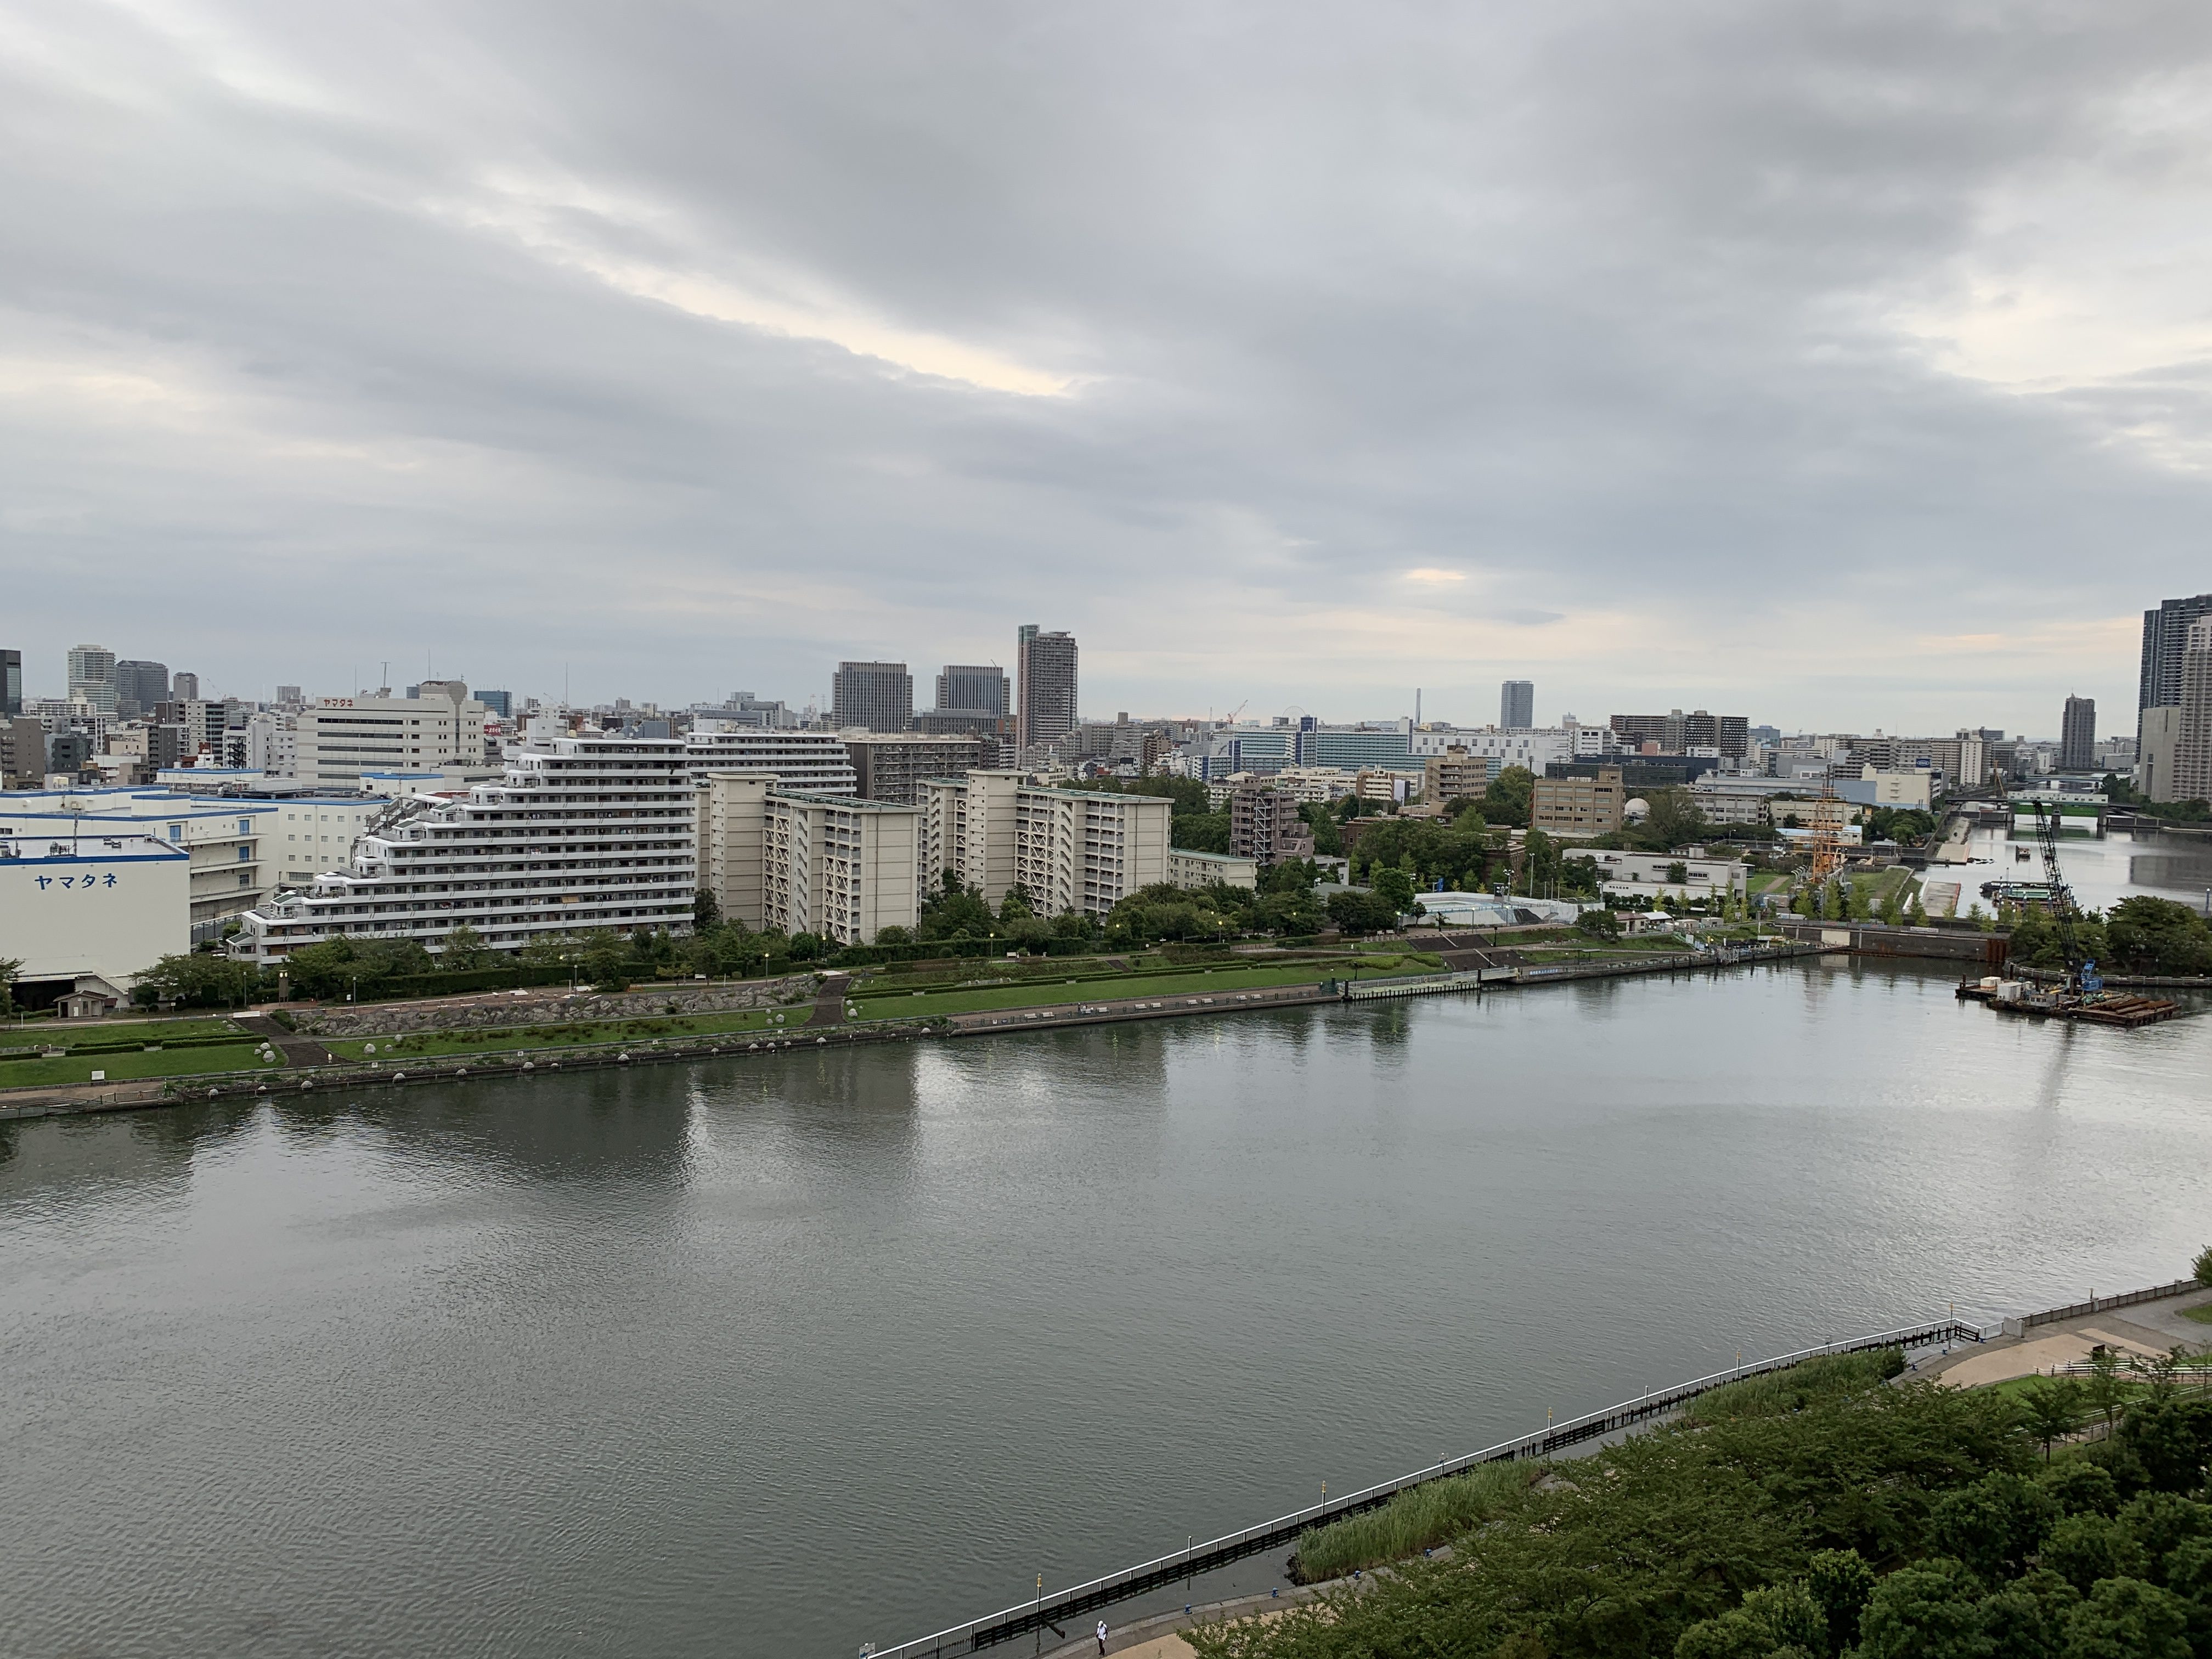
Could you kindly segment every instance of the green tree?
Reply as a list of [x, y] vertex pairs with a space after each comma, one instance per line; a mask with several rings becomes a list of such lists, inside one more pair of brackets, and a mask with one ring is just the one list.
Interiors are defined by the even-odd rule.
[[443, 937], [434, 963], [438, 969], [448, 971], [465, 971], [483, 966], [493, 955], [481, 934], [470, 925], [464, 923], [450, 930]]
[[2141, 1547], [2116, 1519], [2092, 1513], [2079, 1513], [2062, 1518], [2051, 1529], [2040, 1551], [2042, 1564], [2064, 1578], [2085, 1595], [2099, 1580], [2141, 1572], [2146, 1564]]
[[1600, 907], [1583, 910], [1576, 920], [1577, 931], [1590, 937], [1607, 939], [1617, 939], [1621, 934], [1621, 926], [1618, 915], [1608, 908]]
[[1880, 921], [1887, 926], [1899, 926], [1904, 916], [1903, 889], [1900, 885], [1893, 884], [1887, 889], [1881, 901], [1878, 913]]
[[1394, 916], [1409, 914], [1417, 900], [1413, 872], [1399, 867], [1389, 867], [1375, 872], [1370, 884], [1376, 897], [1391, 907]]
[[1704, 812], [1687, 789], [1676, 786], [1648, 792], [1647, 800], [1650, 810], [1639, 833], [1645, 845], [1656, 851], [1669, 851], [1700, 838], [1708, 829]]
[[1225, 854], [1230, 850], [1231, 816], [1226, 811], [1211, 813], [1177, 813], [1170, 817], [1170, 845], [1178, 849]]
[[0, 1017], [14, 1012], [14, 1006], [11, 988], [22, 966], [22, 959], [0, 957]]
[[2088, 1362], [2092, 1369], [2085, 1385], [2089, 1404], [2102, 1414], [2109, 1437], [2130, 1389], [2124, 1365], [2118, 1352], [2100, 1342], [2093, 1348]]
[[1956, 1560], [1938, 1558], [1903, 1566], [1879, 1582], [1869, 1596], [1860, 1619], [1861, 1638], [1856, 1653], [1863, 1659], [1988, 1659], [1979, 1608], [1980, 1587], [1971, 1573]]
[[2196, 1257], [2192, 1264], [2192, 1273], [2196, 1282], [2201, 1285], [2212, 1287], [2212, 1245], [2208, 1245]]
[[2082, 1413], [2082, 1386], [2071, 1376], [2039, 1378], [2026, 1386], [2019, 1396], [2030, 1434], [2043, 1446], [2047, 1463], [2055, 1441], [2071, 1433], [2078, 1425]]
[[1806, 1587], [1822, 1610], [1828, 1632], [1827, 1652], [1838, 1652], [1857, 1642], [1862, 1612], [1876, 1581], [1874, 1572], [1856, 1549], [1816, 1551], [1808, 1561]]
[[2118, 1486], [2110, 1471], [2100, 1464], [2085, 1461], [2072, 1461], [2047, 1468], [2039, 1479], [2063, 1515], [2087, 1513], [2116, 1516], [2120, 1504]]
[[1009, 887], [1000, 904], [998, 920], [1003, 924], [1035, 918], [1036, 914], [1032, 896], [1026, 885], [1018, 883]]
[[2160, 975], [2204, 975], [2212, 972], [2212, 926], [2187, 904], [2136, 894], [2123, 899], [2112, 908], [2106, 920], [2106, 952], [2112, 965], [2124, 971]]
[[1480, 814], [1484, 823], [1512, 828], [1526, 828], [1529, 824], [1534, 779], [1533, 772], [1525, 767], [1516, 765], [1504, 768], [1498, 777], [1490, 781], [1480, 799]]
[[2058, 1517], [2056, 1504], [2043, 1488], [2018, 1474], [2000, 1471], [1938, 1498], [1929, 1512], [1929, 1536], [1937, 1553], [1955, 1558], [1984, 1580], [1992, 1581], [2020, 1573]]
[[217, 954], [185, 953], [164, 956], [139, 975], [133, 985], [132, 1000], [146, 1006], [165, 1002], [185, 1006], [236, 1007], [257, 1000], [262, 990], [262, 976], [256, 965]]
[[542, 969], [567, 965], [580, 951], [580, 943], [574, 934], [564, 931], [534, 934], [525, 942], [518, 951], [519, 960], [530, 966]]
[[2065, 1619], [2065, 1659], [2191, 1659], [2189, 1605], [2166, 1591], [2133, 1577], [2114, 1577], [2096, 1583]]
[[712, 890], [702, 887], [695, 891], [693, 908], [693, 923], [695, 930], [703, 932], [716, 927], [720, 921], [720, 902]]
[[1396, 926], [1398, 913], [1389, 902], [1374, 893], [1348, 890], [1332, 894], [1326, 903], [1328, 919], [1346, 933], [1360, 933], [1385, 931]]

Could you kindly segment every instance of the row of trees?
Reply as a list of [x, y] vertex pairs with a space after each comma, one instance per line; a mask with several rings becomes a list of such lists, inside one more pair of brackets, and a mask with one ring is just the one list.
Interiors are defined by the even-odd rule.
[[[2212, 975], [2212, 924], [2187, 904], [2139, 894], [2121, 900], [2106, 914], [2090, 913], [2076, 920], [2075, 931], [2082, 952], [2107, 971], [2151, 975]], [[2047, 911], [2025, 908], [2011, 916], [2010, 957], [2032, 967], [2057, 968], [2063, 965], [2063, 950], [2058, 927]]]

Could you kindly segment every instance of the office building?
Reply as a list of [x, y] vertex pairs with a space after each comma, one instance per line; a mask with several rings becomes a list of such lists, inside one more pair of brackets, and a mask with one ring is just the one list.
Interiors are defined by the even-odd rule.
[[912, 678], [903, 662], [840, 662], [833, 679], [831, 724], [840, 728], [885, 732], [905, 732], [913, 720]]
[[1590, 836], [1608, 833], [1621, 828], [1626, 794], [1621, 768], [1592, 768], [1595, 776], [1539, 777], [1532, 787], [1531, 827], [1555, 836]]
[[696, 789], [682, 743], [676, 740], [555, 736], [548, 721], [508, 757], [503, 779], [457, 793], [404, 796], [357, 841], [349, 869], [319, 873], [309, 885], [279, 895], [247, 914], [230, 950], [237, 957], [273, 965], [294, 951], [332, 938], [416, 940], [435, 953], [447, 933], [465, 923], [495, 951], [514, 952], [534, 938], [608, 928], [620, 933], [689, 931], [697, 882]]
[[190, 951], [188, 881], [191, 854], [137, 823], [127, 833], [105, 822], [91, 830], [59, 815], [19, 815], [13, 801], [0, 801], [0, 938], [19, 965], [9, 992], [18, 1006], [73, 1015], [110, 1012], [127, 998], [133, 981], [162, 957]]
[[2070, 695], [2065, 701], [2063, 709], [2058, 769], [2063, 772], [2081, 772], [2094, 769], [2097, 763], [2095, 701]]
[[373, 771], [426, 772], [455, 769], [464, 775], [487, 769], [484, 725], [489, 711], [459, 681], [430, 681], [419, 685], [416, 697], [324, 698], [296, 716], [295, 775], [324, 788], [356, 788], [362, 773]]
[[23, 684], [21, 651], [15, 649], [0, 649], [0, 720], [14, 719], [23, 713]]
[[1229, 798], [1231, 854], [1251, 859], [1262, 867], [1292, 859], [1310, 859], [1314, 852], [1312, 830], [1301, 814], [1298, 803], [1289, 794], [1262, 785], [1251, 785], [1236, 788]]
[[115, 672], [117, 659], [113, 652], [95, 645], [79, 645], [69, 648], [66, 660], [67, 696], [71, 702], [82, 701], [96, 712], [113, 717], [118, 712], [118, 694]]
[[699, 879], [702, 890], [714, 895], [720, 915], [753, 928], [811, 934], [847, 945], [869, 945], [884, 927], [914, 928], [919, 920], [920, 810], [915, 807], [783, 789], [769, 774], [714, 772], [701, 778]]
[[997, 741], [963, 734], [903, 733], [848, 734], [842, 739], [854, 770], [857, 796], [867, 800], [917, 805], [922, 781], [929, 777], [957, 775], [997, 762]]
[[856, 775], [847, 744], [833, 732], [749, 724], [740, 716], [697, 716], [683, 744], [687, 763], [696, 777], [716, 771], [762, 771], [775, 775], [782, 787], [817, 794], [853, 796], [858, 793]]
[[1020, 771], [978, 769], [958, 778], [930, 779], [924, 785], [920, 867], [925, 888], [935, 887], [944, 870], [951, 869], [995, 907], [1016, 884], [1027, 888], [1036, 913], [1050, 917], [1071, 909], [1101, 916], [1133, 892], [1165, 882], [1171, 802], [1162, 797], [1083, 793], [1032, 785]]
[[1005, 672], [998, 666], [946, 665], [935, 679], [935, 705], [938, 712], [1003, 715], [1010, 712], [1010, 686]]
[[513, 693], [509, 690], [478, 689], [472, 693], [476, 700], [502, 720], [511, 720], [514, 717]]
[[1017, 744], [1023, 750], [1060, 743], [1073, 731], [1078, 720], [1078, 648], [1074, 636], [1063, 631], [1046, 632], [1032, 623], [1018, 629]]
[[113, 672], [118, 713], [125, 719], [134, 719], [150, 714], [158, 706], [170, 698], [169, 672], [166, 665], [158, 662], [124, 659], [115, 663]]
[[1524, 680], [1508, 680], [1502, 683], [1499, 726], [1508, 730], [1522, 730], [1534, 726], [1534, 683]]
[[1487, 763], [1492, 776], [1507, 766], [1520, 766], [1540, 776], [1550, 764], [1577, 760], [1601, 752], [1594, 744], [1585, 744], [1579, 738], [1610, 738], [1611, 733], [1604, 729], [1532, 728], [1509, 731], [1500, 727], [1433, 729], [1411, 732], [1408, 746], [1415, 764], [1424, 766], [1427, 758], [1463, 749], [1471, 759]]
[[195, 672], [178, 672], [172, 676], [170, 697], [172, 701], [185, 702], [198, 700], [200, 696], [199, 678]]
[[2191, 627], [2198, 620], [2212, 614], [2212, 592], [2186, 598], [2169, 599], [2144, 612], [2140, 666], [2138, 708], [2177, 707], [2181, 703], [2184, 658]]

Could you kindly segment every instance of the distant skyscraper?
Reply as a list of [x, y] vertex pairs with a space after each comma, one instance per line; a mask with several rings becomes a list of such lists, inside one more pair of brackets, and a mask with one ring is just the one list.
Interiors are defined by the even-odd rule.
[[2064, 773], [2093, 770], [2096, 766], [2095, 704], [2094, 700], [2069, 695], [2063, 706], [2058, 769]]
[[1006, 714], [1010, 708], [1010, 690], [1005, 672], [995, 665], [947, 665], [935, 679], [935, 708], [942, 712]]
[[0, 649], [0, 718], [12, 719], [21, 714], [23, 693], [21, 651], [13, 649]]
[[114, 678], [119, 712], [128, 717], [150, 713], [155, 706], [169, 698], [169, 674], [166, 665], [157, 662], [125, 659], [115, 663]]
[[1534, 683], [1524, 680], [1507, 680], [1502, 683], [1500, 726], [1509, 729], [1527, 729], [1534, 726]]
[[200, 698], [199, 682], [196, 672], [179, 672], [172, 676], [172, 700], [178, 702], [197, 701]]
[[913, 720], [912, 678], [904, 662], [840, 662], [833, 680], [832, 720], [837, 727], [860, 727], [871, 732], [893, 732], [908, 730]]
[[2168, 600], [2144, 612], [2140, 672], [2138, 708], [2175, 706], [2181, 701], [2183, 660], [2191, 623], [2212, 613], [2212, 592]]
[[510, 690], [477, 689], [471, 694], [502, 720], [510, 720], [513, 716], [513, 695]]
[[117, 712], [116, 658], [112, 652], [95, 645], [80, 645], [70, 648], [67, 653], [67, 696], [73, 700], [81, 696], [97, 712], [112, 714]]
[[1078, 651], [1075, 637], [1063, 631], [1046, 632], [1033, 623], [1020, 625], [1018, 630], [1017, 744], [1021, 747], [1055, 743], [1068, 736], [1077, 725]]

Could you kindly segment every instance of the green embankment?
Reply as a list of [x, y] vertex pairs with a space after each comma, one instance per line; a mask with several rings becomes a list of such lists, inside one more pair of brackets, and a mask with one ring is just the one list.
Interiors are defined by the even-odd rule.
[[1153, 998], [1181, 1006], [1208, 998], [1242, 991], [1317, 985], [1333, 975], [1368, 981], [1437, 971], [1410, 955], [1332, 965], [1305, 964], [1280, 968], [1220, 968], [1209, 973], [1097, 976], [1069, 981], [922, 993], [900, 992], [885, 986], [865, 988], [857, 994], [860, 1019], [924, 1018], [951, 1014]]
[[754, 1033], [774, 1028], [773, 1012], [784, 1012], [787, 1027], [796, 1028], [806, 1020], [811, 1005], [801, 1004], [781, 1010], [636, 1018], [629, 1020], [506, 1027], [487, 1030], [417, 1033], [399, 1036], [329, 1039], [324, 1043], [332, 1053], [349, 1060], [390, 1060], [617, 1042], [624, 1041]]
[[[2005, 1392], [1881, 1379], [1894, 1356], [1831, 1358], [1714, 1392], [1692, 1416], [1547, 1468], [1536, 1483], [1438, 1505], [1433, 1525], [1419, 1524], [1419, 1488], [1376, 1511], [1309, 1533], [1298, 1553], [1322, 1570], [1378, 1564], [1383, 1547], [1400, 1549], [1388, 1570], [1267, 1617], [1199, 1626], [1187, 1638], [1203, 1659], [1375, 1659], [1375, 1656], [1467, 1655], [1471, 1659], [1969, 1659], [2030, 1654], [2050, 1659], [2191, 1658], [2212, 1638], [2212, 1505], [2201, 1498], [2212, 1444], [2212, 1399], [2153, 1381], [2127, 1403], [2113, 1437], [2046, 1449], [2036, 1419]], [[1419, 1553], [1438, 1541], [1454, 1545], [1448, 1557]]]

